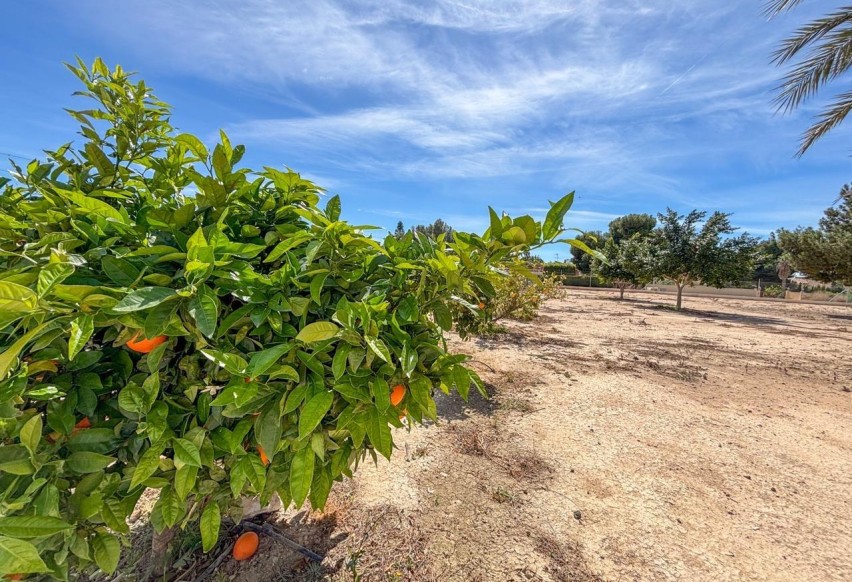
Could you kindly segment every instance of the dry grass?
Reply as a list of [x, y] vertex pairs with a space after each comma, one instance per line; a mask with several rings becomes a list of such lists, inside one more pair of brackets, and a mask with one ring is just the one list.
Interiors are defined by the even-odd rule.
[[591, 571], [584, 560], [582, 550], [575, 542], [562, 542], [552, 535], [539, 531], [535, 538], [537, 551], [549, 559], [550, 564], [547, 571], [559, 582], [601, 582], [603, 579]]

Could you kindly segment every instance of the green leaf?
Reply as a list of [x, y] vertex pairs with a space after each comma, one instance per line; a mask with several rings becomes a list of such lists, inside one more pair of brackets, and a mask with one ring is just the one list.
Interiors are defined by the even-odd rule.
[[322, 509], [325, 505], [332, 487], [332, 480], [329, 471], [325, 466], [316, 470], [312, 481], [309, 499], [312, 507], [315, 509]]
[[103, 532], [98, 532], [92, 541], [92, 547], [94, 555], [94, 559], [99, 569], [108, 574], [112, 574], [117, 568], [120, 556], [120, 545], [116, 536]]
[[37, 287], [37, 292], [40, 297], [46, 296], [53, 287], [61, 282], [74, 273], [74, 266], [68, 263], [51, 263], [39, 269]]
[[197, 293], [190, 301], [188, 305], [188, 310], [190, 314], [195, 320], [199, 330], [205, 337], [213, 337], [216, 330], [218, 314], [218, 299], [214, 291], [205, 285], [200, 287]]
[[370, 385], [376, 407], [382, 413], [386, 412], [390, 406], [390, 389], [387, 381], [382, 378], [376, 378]]
[[245, 371], [248, 376], [253, 379], [263, 374], [277, 362], [284, 355], [293, 349], [294, 345], [289, 343], [287, 344], [281, 344], [267, 349], [252, 353], [248, 366]]
[[221, 512], [217, 503], [213, 502], [209, 502], [205, 507], [202, 513], [199, 526], [201, 535], [203, 552], [208, 552], [215, 547], [219, 537], [219, 532], [221, 524]]
[[299, 440], [303, 439], [317, 427], [330, 408], [334, 398], [333, 394], [327, 391], [323, 391], [310, 398], [302, 408], [299, 419]]
[[128, 293], [120, 302], [113, 307], [113, 311], [120, 313], [133, 312], [151, 308], [177, 296], [176, 291], [172, 289], [163, 287], [146, 287]]
[[327, 321], [318, 321], [305, 326], [298, 334], [295, 339], [308, 344], [327, 340], [333, 338], [338, 332], [340, 328], [334, 323]]
[[452, 327], [452, 316], [450, 311], [444, 302], [439, 300], [434, 303], [432, 312], [436, 323], [442, 330], [449, 331]]
[[117, 460], [115, 458], [88, 451], [74, 452], [65, 460], [66, 466], [72, 471], [80, 474], [93, 473], [104, 469]]
[[307, 497], [313, 479], [315, 460], [315, 455], [313, 451], [310, 447], [306, 446], [295, 453], [291, 462], [290, 471], [290, 491], [293, 501], [297, 508], [301, 507]]
[[91, 452], [103, 454], [113, 451], [118, 444], [119, 440], [112, 429], [106, 428], [92, 428], [80, 431], [70, 437], [66, 445], [71, 452]]
[[386, 417], [375, 408], [370, 408], [367, 414], [365, 425], [367, 435], [372, 445], [377, 451], [388, 459], [390, 459], [392, 453], [393, 445], [391, 432]]
[[503, 230], [502, 222], [500, 218], [494, 210], [489, 205], [490, 229], [490, 234], [492, 239], [498, 239], [502, 236]]
[[415, 297], [411, 295], [409, 295], [402, 299], [396, 309], [396, 316], [399, 322], [404, 323], [412, 322], [417, 320], [419, 316], [417, 301]]
[[307, 240], [314, 238], [309, 232], [299, 231], [277, 245], [272, 250], [263, 261], [265, 263], [273, 262], [282, 256], [283, 254], [299, 245]]
[[215, 350], [204, 350], [200, 350], [203, 355], [230, 373], [236, 375], [244, 376], [246, 373], [247, 363], [242, 357], [236, 354], [228, 353]]
[[0, 535], [18, 538], [35, 538], [49, 536], [74, 528], [74, 526], [56, 517], [42, 516], [11, 516], [7, 517], [0, 517]]
[[104, 255], [101, 260], [101, 265], [104, 272], [115, 284], [121, 287], [129, 287], [133, 285], [140, 275], [140, 271], [128, 261], [109, 255]]
[[68, 356], [69, 360], [73, 360], [86, 344], [94, 333], [94, 321], [92, 316], [84, 314], [79, 316], [70, 323], [70, 332], [68, 340]]
[[178, 135], [175, 139], [177, 142], [182, 143], [188, 147], [190, 151], [203, 161], [206, 161], [208, 156], [208, 152], [201, 140], [192, 134], [185, 133]]
[[573, 204], [574, 192], [571, 192], [550, 206], [551, 207], [547, 214], [542, 227], [542, 233], [545, 241], [551, 240], [558, 235], [562, 228], [564, 216]]
[[310, 289], [310, 294], [312, 299], [317, 305], [321, 305], [321, 294], [323, 286], [328, 276], [327, 272], [314, 277], [311, 282]]
[[175, 466], [179, 469], [185, 465], [196, 467], [201, 467], [201, 462], [200, 453], [197, 447], [189, 440], [180, 438], [176, 438], [172, 441], [174, 452], [174, 456]]
[[194, 466], [184, 465], [176, 470], [174, 483], [175, 491], [180, 501], [185, 501], [187, 497], [194, 487], [195, 485], [199, 468]]
[[43, 573], [51, 571], [40, 557], [36, 548], [30, 543], [23, 540], [2, 536], [0, 536], [0, 573], [5, 574]]
[[328, 200], [325, 210], [326, 215], [330, 221], [334, 222], [338, 220], [340, 216], [341, 210], [341, 205], [340, 198], [337, 194]]
[[134, 470], [129, 489], [132, 490], [143, 483], [149, 478], [158, 470], [161, 451], [158, 447], [151, 446], [140, 458]]
[[372, 351], [387, 363], [392, 363], [391, 355], [387, 347], [381, 339], [368, 336], [364, 339]]
[[36, 414], [25, 423], [22, 427], [19, 435], [21, 443], [28, 448], [31, 453], [35, 454], [42, 437], [43, 426], [43, 422], [40, 414]]
[[610, 262], [602, 253], [589, 247], [586, 243], [578, 239], [561, 239], [556, 242], [566, 243], [573, 247], [578, 249], [605, 263]]
[[338, 344], [338, 346], [332, 361], [332, 370], [335, 380], [339, 380], [345, 372], [348, 356], [351, 350], [351, 345], [347, 344]]
[[36, 309], [38, 302], [38, 298], [37, 294], [27, 287], [8, 281], [0, 280], [0, 323], [4, 324], [9, 323], [22, 316], [32, 312]]
[[185, 505], [178, 497], [173, 487], [167, 485], [161, 491], [157, 505], [158, 505], [165, 524], [168, 527], [174, 526], [182, 516], [185, 510]]
[[61, 191], [61, 194], [86, 212], [83, 214], [90, 214], [108, 219], [123, 224], [127, 224], [127, 221], [121, 213], [109, 204], [103, 201], [80, 192], [66, 191]]
[[262, 447], [268, 458], [272, 459], [276, 452], [280, 442], [282, 431], [282, 427], [279, 403], [275, 402], [269, 407], [256, 419], [254, 428], [255, 436], [260, 446]]

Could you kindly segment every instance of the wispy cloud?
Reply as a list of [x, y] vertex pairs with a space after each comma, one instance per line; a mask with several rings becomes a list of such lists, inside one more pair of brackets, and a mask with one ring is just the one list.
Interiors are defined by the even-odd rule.
[[[791, 157], [797, 126], [774, 115], [770, 102], [777, 71], [769, 67], [768, 54], [786, 29], [761, 17], [760, 3], [626, 0], [617, 3], [600, 0], [435, 0], [428, 2], [377, 0], [283, 2], [278, 0], [212, 1], [202, 4], [152, 0], [134, 3], [134, 35], [125, 35], [109, 11], [86, 12], [87, 21], [100, 19], [100, 32], [180, 75], [192, 75], [239, 88], [264, 100], [263, 113], [241, 109], [226, 126], [235, 139], [278, 153], [340, 189], [378, 179], [406, 184], [476, 182], [483, 190], [470, 196], [480, 202], [494, 196], [493, 185], [536, 183], [544, 193], [577, 187], [600, 215], [574, 215], [587, 226], [598, 227], [623, 210], [638, 210], [640, 199], [655, 199], [651, 212], [667, 205], [708, 206], [708, 189], [731, 190], [729, 175], [742, 171], [772, 182]], [[386, 219], [426, 220], [453, 215], [461, 222], [480, 224], [456, 208], [453, 197], [443, 190], [428, 200], [409, 201], [411, 209], [382, 211]], [[788, 197], [783, 213], [808, 213], [811, 209]], [[828, 155], [820, 162], [826, 167], [843, 156]]]

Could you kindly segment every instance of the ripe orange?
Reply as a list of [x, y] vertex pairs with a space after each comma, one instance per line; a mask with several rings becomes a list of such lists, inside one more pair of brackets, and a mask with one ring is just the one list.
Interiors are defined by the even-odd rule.
[[270, 461], [263, 448], [259, 445], [258, 444], [257, 448], [260, 458], [264, 466], [265, 466], [269, 465]]
[[401, 403], [404, 398], [406, 393], [406, 389], [404, 385], [400, 384], [393, 388], [390, 397], [390, 401], [393, 406], [397, 406]]
[[232, 554], [235, 560], [240, 561], [245, 560], [253, 556], [257, 551], [259, 543], [259, 536], [254, 532], [246, 532], [239, 536], [235, 543]]
[[75, 426], [75, 429], [87, 429], [91, 427], [91, 423], [88, 417], [84, 417], [83, 419], [78, 422]]
[[480, 302], [478, 306], [480, 310], [485, 308], [485, 304], [484, 302]]
[[136, 334], [132, 339], [128, 341], [126, 345], [130, 349], [139, 353], [144, 353], [146, 354], [150, 352], [158, 346], [168, 340], [167, 336], [163, 335], [150, 339], [144, 338], [137, 340], [140, 334]]

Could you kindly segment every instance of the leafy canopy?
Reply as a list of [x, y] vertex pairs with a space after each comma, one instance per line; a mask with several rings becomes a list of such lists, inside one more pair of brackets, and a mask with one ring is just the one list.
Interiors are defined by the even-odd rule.
[[824, 217], [820, 221], [820, 229], [800, 228], [793, 231], [781, 230], [778, 234], [779, 244], [794, 267], [817, 280], [825, 282], [840, 282], [847, 285], [852, 285], [852, 189], [848, 186], [844, 186], [839, 197], [840, 202], [837, 206], [826, 209]]
[[736, 229], [731, 226], [727, 213], [715, 212], [705, 221], [706, 212], [694, 210], [686, 215], [680, 215], [671, 208], [665, 213], [658, 215], [659, 226], [648, 238], [643, 251], [646, 273], [652, 277], [673, 279], [679, 286], [694, 284], [699, 281], [703, 284], [720, 287], [749, 275], [753, 264], [753, 255], [757, 240], [745, 233], [732, 237]]
[[[290, 170], [267, 167], [257, 172], [239, 165], [246, 148], [232, 144], [224, 133], [212, 149], [192, 134], [177, 134], [169, 124], [170, 107], [156, 99], [147, 85], [97, 59], [90, 68], [80, 61], [71, 67], [94, 106], [69, 113], [81, 123], [82, 145], [58, 147], [0, 182], [0, 575], [32, 572], [66, 580], [91, 567], [111, 572], [118, 566], [121, 535], [130, 532], [126, 521], [146, 487], [159, 492], [150, 518], [155, 528], [198, 527], [205, 552], [215, 547], [223, 516], [240, 517], [242, 495], [280, 496], [286, 504], [323, 506], [334, 482], [352, 474], [364, 457], [390, 456], [394, 446], [391, 428], [437, 416], [432, 391], [484, 389], [478, 375], [464, 365], [467, 357], [446, 352], [443, 334], [452, 327], [455, 306], [476, 314], [490, 296], [505, 264], [523, 252], [560, 239], [573, 194], [554, 202], [544, 221], [490, 213], [491, 225], [483, 236], [457, 232], [452, 243], [412, 233], [377, 241], [341, 219], [340, 198], [324, 197], [322, 189]], [[393, 407], [388, 394], [398, 383], [406, 387], [404, 401]]]

